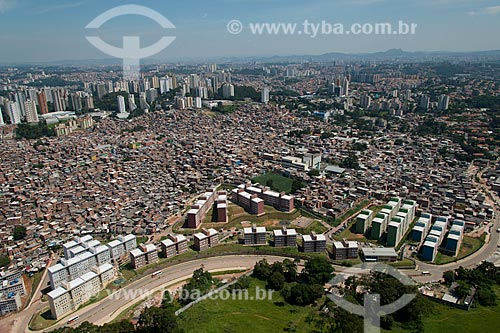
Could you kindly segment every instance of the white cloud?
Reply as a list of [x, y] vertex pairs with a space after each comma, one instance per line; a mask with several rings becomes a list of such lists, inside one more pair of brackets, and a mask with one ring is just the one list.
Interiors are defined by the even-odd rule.
[[472, 16], [477, 15], [495, 15], [500, 14], [500, 6], [490, 6], [492, 7], [488, 7], [480, 9], [476, 11], [471, 11], [467, 13]]
[[42, 14], [57, 11], [66, 9], [79, 7], [84, 4], [82, 3], [84, 2], [76, 2], [78, 3], [74, 3], [57, 5], [51, 7], [47, 7], [40, 11], [39, 13]]
[[12, 9], [17, 6], [18, 2], [19, 1], [13, 0], [0, 0], [0, 13], [4, 13]]

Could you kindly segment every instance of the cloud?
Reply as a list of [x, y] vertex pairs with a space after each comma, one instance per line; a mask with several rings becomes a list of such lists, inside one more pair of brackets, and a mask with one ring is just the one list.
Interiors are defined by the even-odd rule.
[[500, 14], [500, 6], [490, 6], [492, 7], [488, 7], [480, 9], [476, 11], [471, 11], [467, 13], [472, 16], [479, 15], [496, 15]]
[[82, 2], [76, 2], [78, 3], [63, 4], [57, 5], [50, 7], [45, 8], [40, 11], [39, 14], [43, 14], [51, 12], [53, 12], [66, 9], [79, 7], [85, 3]]
[[0, 13], [4, 13], [14, 8], [18, 5], [18, 1], [16, 0], [0, 0]]

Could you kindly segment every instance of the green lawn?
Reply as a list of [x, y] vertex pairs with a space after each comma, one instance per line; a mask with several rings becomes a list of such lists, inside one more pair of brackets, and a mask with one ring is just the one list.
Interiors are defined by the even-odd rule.
[[485, 233], [479, 238], [475, 238], [468, 236], [464, 236], [464, 238], [459, 252], [456, 257], [452, 257], [439, 252], [436, 257], [435, 263], [439, 265], [445, 264], [459, 260], [464, 258], [472, 254], [481, 248], [484, 244], [485, 238]]
[[309, 234], [314, 231], [314, 232], [318, 234], [322, 234], [328, 230], [326, 227], [317, 220], [315, 220], [306, 228], [296, 228], [297, 232], [301, 233], [302, 234]]
[[293, 180], [278, 174], [272, 173], [266, 173], [266, 174], [253, 178], [252, 182], [261, 184], [261, 185], [265, 186], [269, 180], [272, 180], [272, 184], [271, 188], [276, 191], [290, 193], [292, 189]]
[[[292, 221], [297, 218], [301, 216], [300, 210], [296, 209], [291, 213], [279, 211], [269, 206], [265, 206], [265, 214], [261, 216], [252, 215], [248, 213], [241, 207], [234, 204], [229, 204], [228, 211], [228, 218], [230, 222], [224, 225], [224, 229], [229, 229], [233, 227], [241, 228], [241, 222], [247, 221], [259, 225], [271, 220], [275, 220]], [[275, 226], [267, 226], [268, 229], [277, 229], [282, 227], [277, 225]]]
[[282, 332], [288, 327], [294, 327], [293, 332], [306, 332], [311, 331], [312, 327], [306, 322], [306, 318], [312, 313], [317, 311], [317, 308], [311, 307], [302, 307], [289, 305], [284, 303], [283, 299], [279, 293], [275, 292], [271, 295], [271, 300], [250, 300], [255, 297], [255, 292], [257, 285], [262, 291], [266, 285], [262, 282], [254, 279], [248, 292], [249, 300], [241, 300], [229, 298], [228, 300], [213, 300], [209, 299], [199, 303], [180, 315], [181, 321], [181, 326], [187, 333], [194, 332], [218, 333], [223, 332], [250, 332], [269, 333]]
[[29, 325], [29, 329], [30, 329], [34, 331], [43, 330], [57, 323], [57, 321], [51, 318], [51, 313], [50, 308], [44, 308], [44, 309], [34, 315], [33, 319], [30, 321]]
[[141, 236], [136, 238], [137, 245], [139, 246], [140, 244], [147, 243], [149, 239], [147, 236]]
[[[424, 333], [440, 333], [444, 332], [463, 333], [481, 332], [486, 333], [490, 333], [499, 332], [498, 318], [500, 318], [500, 303], [495, 307], [490, 307], [474, 306], [468, 311], [457, 309], [444, 305], [433, 303], [432, 313], [424, 319]], [[399, 327], [398, 326], [389, 332], [406, 333], [409, 331]], [[500, 289], [496, 288], [497, 296], [500, 297]]]

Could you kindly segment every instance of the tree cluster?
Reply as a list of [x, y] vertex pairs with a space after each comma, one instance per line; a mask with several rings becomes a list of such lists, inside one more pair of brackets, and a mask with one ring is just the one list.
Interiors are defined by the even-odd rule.
[[254, 266], [253, 276], [258, 279], [266, 282], [268, 289], [272, 289], [276, 291], [280, 291], [286, 302], [295, 305], [306, 305], [311, 304], [323, 295], [323, 284], [327, 282], [332, 278], [333, 268], [327, 259], [318, 257], [307, 260], [304, 270], [299, 274], [297, 270], [297, 263], [287, 259], [282, 262], [276, 262], [270, 265], [265, 259], [259, 262]]

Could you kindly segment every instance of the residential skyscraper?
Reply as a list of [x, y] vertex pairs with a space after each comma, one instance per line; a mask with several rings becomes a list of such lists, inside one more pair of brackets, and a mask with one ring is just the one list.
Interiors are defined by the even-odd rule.
[[367, 95], [363, 95], [361, 96], [360, 97], [360, 106], [363, 108], [368, 109], [370, 107], [371, 103], [371, 97]]
[[120, 114], [126, 113], [125, 100], [123, 96], [119, 95], [117, 98], [118, 104], [118, 110]]
[[269, 88], [265, 87], [262, 91], [261, 94], [261, 102], [265, 104], [269, 104], [268, 103], [270, 99], [270, 92]]
[[7, 112], [11, 121], [11, 124], [17, 124], [21, 123], [21, 112], [17, 102], [8, 102], [6, 106], [7, 110]]
[[429, 109], [430, 103], [430, 99], [428, 95], [422, 95], [421, 97], [420, 104], [420, 108], [423, 110], [427, 111]]
[[230, 98], [235, 96], [235, 89], [233, 85], [228, 83], [227, 83], [222, 86], [222, 90], [223, 98]]
[[438, 102], [438, 110], [440, 111], [444, 111], [448, 110], [449, 106], [449, 96], [445, 95], [441, 95]]
[[26, 121], [29, 123], [38, 123], [39, 119], [38, 120], [38, 115], [36, 105], [34, 101], [28, 100], [24, 103], [24, 107], [26, 112]]
[[40, 114], [42, 114], [43, 115], [48, 113], [48, 109], [47, 100], [45, 92], [44, 93], [43, 91], [36, 94], [37, 96], [38, 104], [40, 108]]
[[2, 108], [0, 105], [0, 126], [3, 126], [5, 124], [4, 121], [2, 112]]

